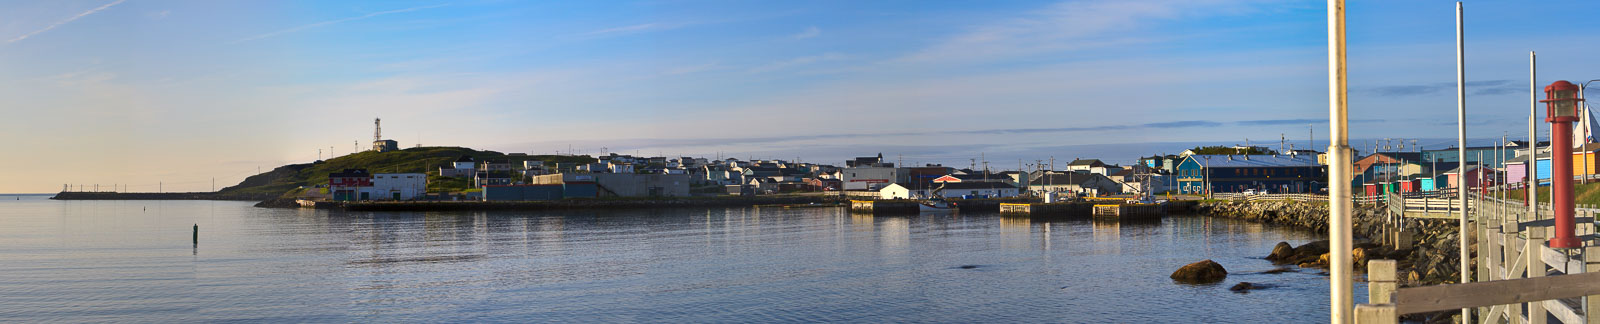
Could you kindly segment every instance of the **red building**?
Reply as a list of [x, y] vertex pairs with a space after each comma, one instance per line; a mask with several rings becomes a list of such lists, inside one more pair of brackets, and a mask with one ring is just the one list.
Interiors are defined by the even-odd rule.
[[346, 169], [341, 172], [333, 173], [329, 174], [328, 190], [334, 201], [343, 201], [366, 200], [371, 199], [360, 189], [363, 187], [373, 187], [372, 176], [366, 169]]

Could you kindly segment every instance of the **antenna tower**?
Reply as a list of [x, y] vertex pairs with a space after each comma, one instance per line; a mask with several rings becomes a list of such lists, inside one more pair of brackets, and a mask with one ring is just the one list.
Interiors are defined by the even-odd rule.
[[381, 118], [375, 118], [375, 129], [374, 142], [376, 142], [381, 140]]

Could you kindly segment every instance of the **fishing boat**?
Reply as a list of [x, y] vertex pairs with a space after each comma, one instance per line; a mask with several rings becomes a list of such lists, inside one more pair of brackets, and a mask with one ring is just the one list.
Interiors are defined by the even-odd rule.
[[933, 197], [919, 200], [918, 202], [920, 211], [925, 212], [946, 212], [958, 209], [956, 205], [945, 200], [942, 197], [934, 196]]

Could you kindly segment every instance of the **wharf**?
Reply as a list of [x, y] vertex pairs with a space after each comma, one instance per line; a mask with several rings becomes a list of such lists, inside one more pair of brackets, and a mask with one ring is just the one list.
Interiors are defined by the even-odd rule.
[[920, 206], [915, 200], [850, 200], [850, 209], [852, 213], [877, 214], [915, 214], [920, 213]]
[[1150, 204], [1107, 203], [1103, 201], [1080, 201], [1078, 202], [1048, 203], [1004, 203], [1000, 205], [1000, 213], [1007, 215], [1028, 216], [1037, 218], [1048, 217], [1090, 217], [1106, 219], [1157, 219], [1166, 213], [1168, 203]]

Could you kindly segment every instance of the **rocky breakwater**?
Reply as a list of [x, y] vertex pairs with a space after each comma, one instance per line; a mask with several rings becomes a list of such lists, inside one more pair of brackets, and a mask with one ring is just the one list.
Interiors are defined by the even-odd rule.
[[[1459, 278], [1459, 259], [1456, 222], [1450, 220], [1408, 219], [1399, 224], [1391, 224], [1381, 209], [1357, 207], [1352, 214], [1354, 243], [1352, 252], [1354, 265], [1358, 271], [1364, 271], [1367, 259], [1396, 259], [1402, 286], [1417, 286], [1456, 283]], [[1325, 203], [1311, 203], [1291, 201], [1213, 201], [1201, 203], [1195, 210], [1203, 215], [1279, 225], [1327, 234], [1329, 206]], [[1328, 241], [1322, 240], [1294, 246], [1281, 241], [1265, 258], [1277, 264], [1286, 264], [1309, 268], [1327, 269], [1329, 257]], [[1381, 239], [1386, 229], [1395, 230], [1401, 228], [1411, 236], [1410, 244], [1393, 244]]]

